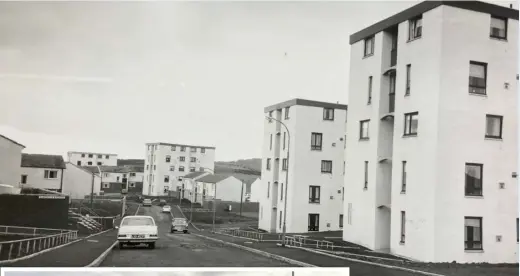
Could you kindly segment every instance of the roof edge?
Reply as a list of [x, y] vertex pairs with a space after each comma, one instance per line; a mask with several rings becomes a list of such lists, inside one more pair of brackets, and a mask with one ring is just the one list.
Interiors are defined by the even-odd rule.
[[348, 105], [347, 105], [336, 103], [325, 102], [309, 100], [298, 98], [294, 98], [296, 99], [293, 99], [276, 104], [269, 106], [264, 108], [264, 113], [265, 113], [276, 110], [285, 108], [286, 107], [295, 106], [295, 105], [312, 107], [331, 108], [335, 109], [346, 110], [348, 109]]
[[26, 146], [24, 146], [24, 145], [17, 142], [16, 141], [9, 138], [1, 134], [0, 133], [0, 137], [1, 137], [15, 144], [24, 148], [26, 148]]
[[215, 150], [217, 148], [213, 146], [199, 146], [195, 145], [179, 144], [172, 143], [158, 142], [152, 142], [150, 143], [145, 143], [145, 145], [158, 145], [175, 146], [180, 146], [196, 148], [200, 148], [211, 149]]

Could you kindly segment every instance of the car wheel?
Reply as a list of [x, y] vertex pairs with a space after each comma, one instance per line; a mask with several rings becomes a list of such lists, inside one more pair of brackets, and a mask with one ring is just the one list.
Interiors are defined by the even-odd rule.
[[153, 243], [149, 243], [148, 247], [151, 249], [154, 249], [155, 247], [155, 242], [151, 242]]
[[123, 249], [124, 248], [124, 244], [123, 243], [119, 243], [119, 249]]
[[174, 233], [174, 230], [172, 229], [171, 228], [170, 233]]
[[185, 234], [189, 232], [186, 230], [184, 230], [183, 233], [185, 233]]

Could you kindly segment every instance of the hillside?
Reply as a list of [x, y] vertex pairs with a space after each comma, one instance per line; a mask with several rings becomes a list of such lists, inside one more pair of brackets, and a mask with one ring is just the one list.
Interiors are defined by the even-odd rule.
[[242, 159], [235, 161], [219, 161], [215, 163], [217, 164], [228, 165], [242, 167], [250, 169], [259, 173], [261, 172], [262, 161], [261, 158], [252, 158], [250, 159]]

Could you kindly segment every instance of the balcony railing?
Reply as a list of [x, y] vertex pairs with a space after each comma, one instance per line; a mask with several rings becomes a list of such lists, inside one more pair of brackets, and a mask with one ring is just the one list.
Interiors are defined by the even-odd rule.
[[389, 113], [393, 113], [395, 110], [395, 93], [391, 93], [390, 95], [389, 93]]

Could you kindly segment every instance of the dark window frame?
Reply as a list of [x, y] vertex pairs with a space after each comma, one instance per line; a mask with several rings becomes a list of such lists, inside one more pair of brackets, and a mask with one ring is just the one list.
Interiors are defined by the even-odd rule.
[[516, 229], [517, 243], [519, 242], [519, 232], [520, 234], [519, 230], [520, 232], [519, 225], [519, 218], [516, 218]]
[[[323, 173], [332, 174], [333, 164], [332, 160], [321, 160], [321, 173]], [[329, 170], [327, 170], [327, 167], [329, 167]], [[330, 166], [327, 165], [331, 164], [330, 165]]]
[[[326, 121], [334, 121], [335, 109], [333, 108], [323, 108], [323, 120]], [[329, 116], [330, 115], [332, 116]]]
[[280, 200], [283, 201], [284, 191], [284, 185], [283, 183], [279, 183], [281, 184], [280, 187]]
[[368, 171], [369, 161], [364, 161], [364, 188], [362, 189], [367, 190], [368, 188]]
[[[412, 112], [408, 113], [405, 113], [404, 116], [404, 131], [403, 136], [417, 136], [418, 134], [418, 127], [419, 121], [418, 123], [419, 117], [419, 112]], [[414, 133], [413, 131], [412, 133], [412, 123], [414, 116], [417, 116], [417, 128]], [[408, 128], [407, 125], [407, 121], [408, 123]]]
[[[483, 197], [483, 183], [484, 185], [483, 178], [483, 164], [477, 163], [465, 163], [465, 179], [464, 192], [465, 196], [478, 197]], [[466, 168], [469, 166], [476, 167], [479, 169], [480, 179], [479, 178], [480, 184], [480, 188], [476, 187], [475, 182], [471, 183], [468, 183], [468, 176], [466, 172]]]
[[409, 96], [410, 95], [411, 85], [411, 64], [407, 64], [406, 67], [406, 83], [405, 92], [405, 96]]
[[370, 105], [372, 101], [372, 97], [373, 81], [373, 76], [369, 76], [368, 82], [369, 80], [368, 87], [368, 98], [367, 105]]
[[183, 172], [185, 171], [185, 167], [183, 166], [179, 166], [178, 171]]
[[[320, 218], [320, 214], [316, 213], [309, 213], [308, 216], [308, 231], [311, 232], [319, 232], [319, 226]], [[315, 220], [317, 225], [311, 225], [311, 216], [315, 217]]]
[[[412, 41], [418, 39], [422, 37], [423, 19], [422, 14], [409, 20], [408, 21], [408, 41]], [[420, 21], [420, 31], [417, 31], [417, 22]]]
[[270, 194], [270, 182], [268, 182], [267, 189], [268, 187], [267, 192], [267, 198], [269, 198]]
[[180, 162], [185, 162], [185, 157], [184, 156], [180, 156], [179, 159]]
[[284, 119], [287, 120], [289, 119], [289, 111], [290, 107], [285, 107], [284, 111], [285, 109]]
[[[370, 137], [369, 132], [370, 123], [370, 119], [366, 119], [368, 120], [362, 120], [360, 121], [359, 136], [359, 140], [369, 140]], [[367, 137], [363, 136], [363, 126], [366, 122], [367, 126]]]
[[[486, 123], [485, 138], [500, 139], [502, 139], [503, 131], [503, 116], [500, 115], [486, 114]], [[497, 119], [499, 119], [499, 134], [498, 136], [490, 135], [487, 134], [488, 130], [487, 128], [488, 126], [488, 118]]]
[[27, 184], [28, 175], [26, 174], [22, 174], [21, 177], [21, 184]]
[[280, 216], [279, 217], [279, 228], [282, 228], [282, 224], [283, 212], [281, 209], [279, 212]]
[[402, 161], [402, 174], [401, 189], [401, 193], [406, 193], [407, 170], [405, 169], [407, 169], [406, 164], [407, 166], [407, 161]]
[[320, 204], [321, 194], [321, 186], [311, 185], [309, 187], [309, 203], [318, 204]]
[[497, 16], [495, 16], [491, 15], [490, 24], [493, 19], [503, 20], [504, 22], [504, 37], [493, 35], [492, 30], [491, 23], [490, 26], [490, 38], [492, 38], [502, 40], [507, 40], [508, 34], [508, 18]]
[[[464, 219], [464, 230], [467, 236], [468, 230], [466, 225], [465, 224], [465, 220], [468, 219], [477, 219], [479, 222], [480, 227], [479, 235], [480, 241], [471, 241], [465, 240], [468, 238], [466, 237], [465, 236], [464, 245], [464, 249], [467, 251], [482, 251], [483, 249], [483, 218], [479, 217], [465, 216]], [[475, 247], [475, 243], [480, 243], [480, 248]]]
[[164, 178], [164, 183], [169, 183], [169, 175], [165, 175]]
[[341, 214], [339, 216], [339, 228], [343, 228], [344, 222], [344, 216], [345, 215]]
[[282, 149], [285, 150], [286, 146], [286, 132], [284, 132], [283, 135], [283, 145]]
[[283, 171], [287, 171], [288, 167], [288, 165], [287, 158], [283, 158], [282, 161], [282, 169]]
[[[311, 135], [311, 150], [316, 151], [320, 151], [322, 150], [323, 140], [323, 133], [312, 132]], [[319, 144], [317, 143], [319, 140]]]
[[271, 170], [271, 158], [267, 158], [266, 161], [266, 170]]
[[197, 162], [197, 158], [195, 157], [190, 157], [190, 162], [194, 163]]
[[270, 134], [270, 148], [268, 149], [272, 150], [273, 140], [273, 134]]
[[405, 211], [401, 211], [401, 222], [400, 229], [400, 244], [405, 244], [406, 234], [406, 213]]
[[[375, 43], [375, 36], [373, 35], [364, 39], [364, 53], [363, 57], [368, 57], [374, 55]], [[370, 50], [369, 48], [367, 52], [367, 42], [371, 41]]]
[[[468, 78], [469, 81], [468, 86], [468, 90], [469, 94], [476, 95], [487, 95], [487, 79], [488, 75], [487, 74], [488, 64], [484, 62], [482, 62], [470, 60], [470, 70]], [[482, 66], [484, 67], [484, 84], [482, 85], [476, 84], [472, 83], [472, 76], [470, 75], [471, 71], [471, 65]], [[483, 89], [483, 93], [477, 92], [473, 92], [472, 89]], [[474, 78], [477, 79], [479, 78]]]
[[171, 161], [171, 156], [169, 155], [168, 154], [165, 158], [165, 162], [168, 163], [172, 162]]

